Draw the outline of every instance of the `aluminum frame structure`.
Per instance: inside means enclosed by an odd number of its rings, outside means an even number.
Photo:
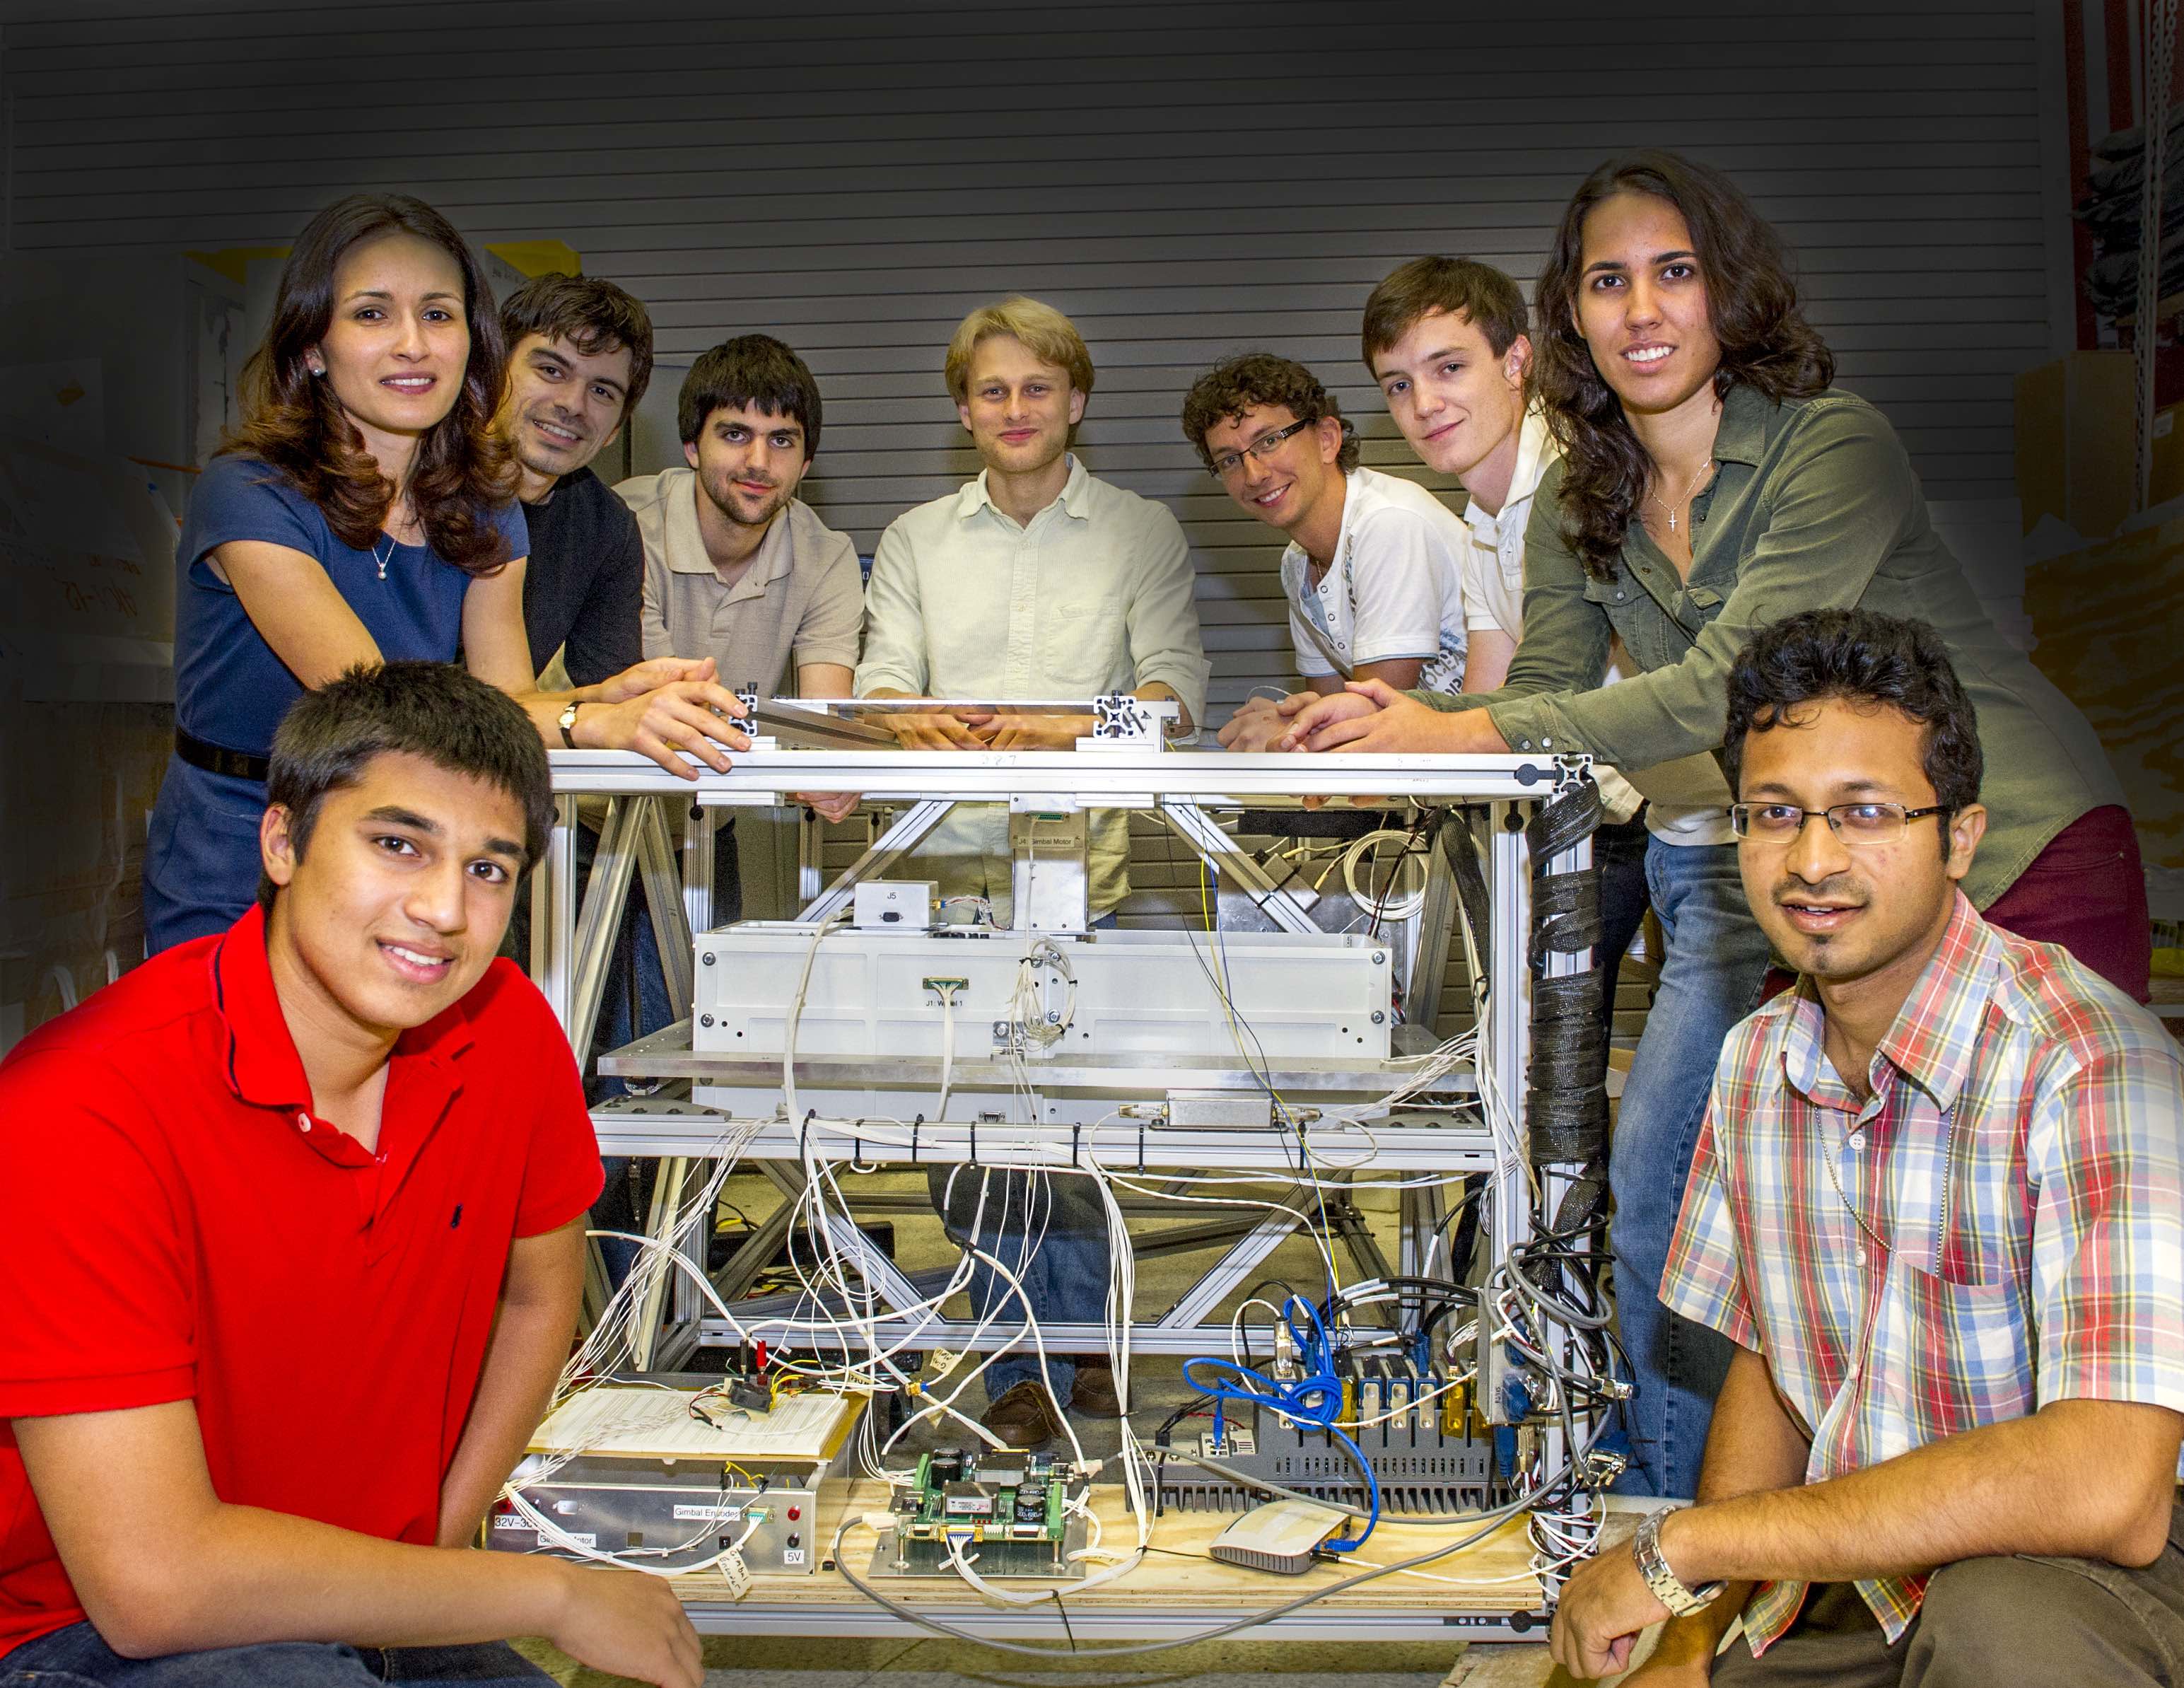
[[[1208,811],[1301,794],[1370,796],[1493,805],[1485,864],[1494,913],[1481,1007],[1487,1079],[1504,1117],[1522,1123],[1529,1034],[1529,864],[1519,808],[1580,777],[1585,759],[1528,755],[1289,757],[1169,750],[1150,740],[1088,742],[1078,751],[909,753],[878,744],[792,749],[760,737],[729,772],[685,780],[630,752],[553,751],[558,815],[546,861],[534,882],[533,972],[577,1049],[589,1047],[615,931],[632,879],[641,873],[671,992],[688,1004],[693,933],[710,925],[710,831],[723,808],[788,802],[794,791],[852,789],[911,805],[861,857],[801,911],[804,921],[823,920],[848,901],[858,880],[883,874],[933,829],[956,800],[1153,811],[1284,929],[1317,932],[1306,912],[1264,877]],[[1261,1171],[1290,1182],[1282,1200],[1322,1220],[1372,1273],[1390,1271],[1343,1188],[1353,1173],[1485,1173],[1497,1163],[1491,1133],[1417,1107],[1369,1126],[1306,1123],[1297,1130],[1176,1128],[1139,1120],[1098,1128],[917,1123],[908,1134],[816,1115],[765,1123],[743,1152],[792,1197],[801,1192],[807,1158],[867,1170],[884,1162],[1066,1167],[1073,1161],[1152,1178],[1165,1167]],[[599,1070],[653,1088],[593,1111],[603,1152],[663,1159],[651,1221],[657,1235],[677,1208],[690,1160],[705,1158],[730,1117],[690,1101],[682,1087],[716,1072],[779,1073],[778,1063],[690,1052],[688,1020],[605,1056]],[[1264,1082],[1304,1095],[1369,1100],[1401,1081],[1404,1065],[1292,1061],[1262,1076],[1238,1063],[1082,1057],[1038,1067],[1037,1082],[1162,1095],[1181,1078],[1194,1090],[1257,1090]],[[1139,1351],[1195,1354],[1226,1339],[1212,1312],[1295,1227],[1278,1217],[1228,1228],[1237,1242],[1176,1304],[1131,1329]],[[1452,895],[1444,871],[1431,876],[1409,972],[1425,996],[1412,1006],[1430,1025],[1448,942]],[[936,1288],[899,1271],[838,1215],[833,1240],[887,1306],[913,1306]],[[728,1321],[699,1318],[694,1291],[678,1283],[669,1330],[649,1362],[671,1364],[694,1347],[739,1340]],[[1401,1270],[1419,1269],[1443,1211],[1439,1184],[1403,1190]],[[882,1332],[921,1346],[996,1347],[1006,1336],[928,1315]],[[580,905],[572,883],[577,798],[608,798],[595,867]],[[1529,1217],[1522,1178],[1496,1179],[1486,1229],[1493,1248],[1523,1234]],[[859,1070],[908,1090],[935,1089],[939,1061],[905,1059]],[[761,1235],[719,1281],[725,1300],[749,1289],[778,1240]],[[1063,1348],[1098,1346],[1103,1333],[1089,1325],[1047,1332]],[[822,1056],[797,1061],[798,1080],[822,1095],[831,1064]],[[748,1307],[779,1332],[785,1303]],[[684,814],[679,875],[668,809]],[[1457,1072],[1436,1087],[1445,1094],[1472,1089],[1477,1078]],[[982,1063],[957,1061],[960,1080],[974,1081]]]
[[[1585,757],[1322,755],[1289,757],[1169,750],[1145,739],[1084,743],[1079,751],[914,753],[793,727],[780,739],[760,738],[726,775],[693,764],[688,781],[627,752],[553,751],[557,816],[545,861],[533,880],[533,972],[577,1049],[589,1048],[613,939],[632,882],[641,875],[671,992],[688,1006],[694,933],[711,927],[712,830],[727,808],[787,804],[799,790],[854,790],[909,805],[847,872],[824,886],[808,818],[802,851],[803,920],[823,920],[849,902],[857,881],[886,873],[960,800],[1153,811],[1282,930],[1316,930],[1306,912],[1222,831],[1210,811],[1313,794],[1490,805],[1481,852],[1491,916],[1477,994],[1485,1069],[1441,1081],[1442,1094],[1484,1086],[1524,1141],[1531,1014],[1531,870],[1523,822],[1529,808],[1585,776]],[[1451,1124],[1449,1111],[1402,1108],[1368,1125],[1306,1123],[1294,1132],[1125,1122],[1085,1128],[916,1122],[908,1134],[868,1120],[778,1117],[761,1124],[741,1152],[789,1198],[802,1193],[806,1163],[822,1160],[854,1172],[911,1162],[1052,1167],[1077,1160],[1156,1179],[1163,1169],[1218,1167],[1288,1178],[1278,1200],[1323,1222],[1372,1273],[1391,1269],[1347,1195],[1352,1173],[1491,1173],[1500,1159],[1490,1132]],[[653,1087],[593,1111],[602,1151],[661,1158],[649,1228],[664,1239],[698,1162],[718,1143],[730,1117],[689,1100],[687,1086],[734,1060],[691,1053],[687,1020],[604,1056],[599,1067]],[[1221,1352],[1227,1332],[1208,1321],[1298,1222],[1272,1214],[1181,1228],[1145,1251],[1233,1245],[1172,1306],[1130,1327],[1133,1348],[1147,1353]],[[1530,1615],[1314,1608],[1273,1622],[1265,1633],[1301,1637],[1515,1639],[1533,1625]],[[701,1630],[804,1633],[818,1619],[836,1633],[905,1633],[906,1621],[844,1593],[825,1604],[696,1602],[689,1609]],[[1257,1089],[1261,1078],[1234,1064],[1078,1057],[1042,1072],[1047,1082],[1202,1089]],[[1437,856],[1410,939],[1413,1012],[1431,1025],[1454,918],[1453,882]],[[714,1279],[727,1306],[776,1329],[790,1308],[743,1297],[789,1231],[795,1202],[787,1199]],[[1288,1061],[1266,1076],[1295,1091],[1368,1099],[1390,1089],[1403,1065]],[[911,1306],[939,1287],[896,1270],[844,1216],[829,1215],[831,1239],[884,1303]],[[1168,1606],[1073,1618],[1086,1635],[1155,1639],[1188,1635],[1233,1613]],[[1532,1224],[1525,1176],[1506,1167],[1488,1193],[1482,1239],[1490,1271]],[[670,1364],[697,1344],[738,1340],[726,1320],[701,1318],[694,1292],[677,1277],[672,1321],[644,1363]],[[1426,1270],[1445,1210],[1440,1184],[1403,1189],[1400,1272]],[[607,799],[595,867],[580,901],[573,877],[578,798]],[[950,1618],[983,1634],[1044,1637],[1044,1615],[950,1611]],[[915,1334],[916,1346],[993,1347],[1006,1339],[928,1318]],[[1100,1346],[1103,1328],[1049,1326],[1045,1335],[1062,1350]],[[906,1059],[894,1076],[906,1086],[929,1089],[933,1076]],[[799,1060],[798,1075],[823,1094],[826,1061]],[[1553,955],[1549,974],[1586,967],[1591,957]],[[1589,839],[1556,865],[1589,863]],[[593,1305],[604,1297],[594,1261]]]

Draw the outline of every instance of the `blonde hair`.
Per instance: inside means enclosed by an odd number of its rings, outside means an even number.
[[[1002,334],[1015,338],[1041,361],[1066,370],[1076,391],[1089,394],[1094,384],[1094,370],[1086,343],[1069,318],[1050,306],[1024,296],[1015,296],[972,311],[960,324],[950,343],[944,367],[947,389],[959,404],[967,401],[969,369],[976,346],[988,337]]]

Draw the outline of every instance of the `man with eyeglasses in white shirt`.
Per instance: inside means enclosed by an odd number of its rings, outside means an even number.
[[[1339,404],[1306,366],[1270,353],[1253,352],[1226,360],[1199,377],[1184,402],[1181,427],[1207,468],[1240,508],[1290,538],[1280,564],[1295,661],[1309,690],[1338,692],[1346,681],[1378,678],[1396,688],[1458,691],[1464,682],[1466,636],[1462,568],[1470,537],[1462,520],[1421,485],[1360,466],[1355,430],[1341,417]],[[1287,728],[1270,699],[1254,699],[1243,706],[1222,738],[1230,749],[1267,749]]]

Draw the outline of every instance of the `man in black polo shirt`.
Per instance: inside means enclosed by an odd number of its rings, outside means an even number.
[[[646,389],[653,363],[652,328],[644,304],[623,289],[604,280],[550,272],[532,279],[504,301],[500,319],[510,354],[502,417],[511,435],[521,470],[518,491],[531,534],[523,604],[532,662],[543,671],[560,650],[572,684],[595,684],[642,660],[640,620],[644,559],[638,529],[627,508],[588,466],[615,439]]]
[[[529,280],[503,304],[500,319],[510,355],[500,418],[513,438],[521,471],[518,491],[531,535],[523,607],[532,663],[543,671],[559,651],[572,685],[594,684],[642,660],[641,612],[644,560],[640,532],[628,508],[588,466],[616,438],[645,390],[653,365],[653,331],[644,306],[627,291],[603,279],[549,272]],[[656,959],[640,949],[642,888],[632,885],[594,1033],[593,1055],[673,1018]],[[644,1162],[612,1156],[593,1223],[602,1229],[638,1230],[648,1169]],[[610,1276],[619,1283],[634,1256],[633,1245],[609,1238],[601,1244]],[[528,966],[528,899],[520,901],[510,929],[510,953]],[[578,874],[588,875],[598,840],[596,833],[578,828]],[[617,1081],[591,1079],[588,1087],[595,1100],[621,1089]]]

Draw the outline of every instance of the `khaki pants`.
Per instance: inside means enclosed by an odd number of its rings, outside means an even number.
[[[1715,1663],[1713,1688],[2184,1688],[2184,1506],[2173,1513],[2169,1546],[2153,1565],[2132,1570],[2096,1560],[2021,1556],[1966,1560],[1942,1568],[1931,1579],[1920,1613],[1903,1637],[1891,1647],[1864,1602],[1848,1584],[1815,1588],[1796,1625],[1756,1661],[1741,1636]]]

